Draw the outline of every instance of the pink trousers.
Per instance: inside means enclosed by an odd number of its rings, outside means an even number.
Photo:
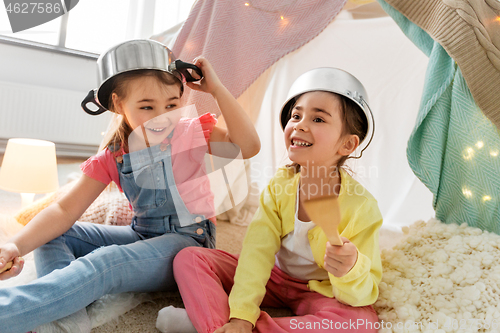
[[[272,271],[271,276],[266,286],[266,293],[261,306],[266,307],[289,307],[296,316],[288,317],[272,318],[262,310],[253,331],[262,333],[295,332],[376,332],[379,324],[377,315],[372,306],[358,307],[352,307],[339,302],[334,298],[329,298],[308,289],[306,281],[292,278],[275,266]],[[238,261],[238,257],[224,251],[195,247],[188,247],[179,252],[174,261],[174,275],[189,317],[198,332],[211,333],[228,322],[230,311],[228,303],[228,295],[233,285],[233,279]]]

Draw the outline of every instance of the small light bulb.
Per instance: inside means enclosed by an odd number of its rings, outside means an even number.
[[[101,132],[101,136],[104,136],[105,134],[105,132]]]
[[[490,151],[490,155],[493,157],[497,157],[499,154],[499,152],[497,151]]]
[[[462,190],[463,193],[466,198],[470,198],[472,197],[472,193],[469,189],[468,190],[465,186]]]
[[[490,197],[492,196],[486,195],[484,196],[483,196],[482,200],[484,201],[482,202],[491,201],[492,198]]]
[[[280,19],[283,20],[284,20],[284,18],[281,14]]]
[[[469,160],[473,158],[474,154],[474,149],[469,147],[465,150],[465,151],[463,155],[463,157],[465,160]]]
[[[475,146],[479,149],[481,149],[484,145],[485,144],[481,141],[478,141]]]
[[[251,5],[247,2],[246,1],[245,6],[249,7],[247,6],[249,6]]]

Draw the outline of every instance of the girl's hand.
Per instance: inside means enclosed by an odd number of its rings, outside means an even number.
[[[5,280],[19,275],[23,268],[24,264],[24,260],[20,257],[19,249],[17,247],[14,243],[6,243],[0,247],[0,270],[2,270],[9,262],[13,262],[13,265],[10,269],[0,273],[0,280]]]
[[[205,92],[210,94],[215,95],[215,93],[219,88],[223,86],[219,79],[208,60],[200,56],[194,60],[194,65],[198,66],[201,70],[203,74],[203,78],[197,83],[193,82],[186,82],[186,85],[190,88],[199,91]]]
[[[352,243],[345,237],[340,237],[344,243],[342,246],[332,245],[328,242],[326,247],[326,251],[324,259],[324,266],[326,270],[332,274],[337,277],[341,277],[347,274],[352,268],[356,264],[358,254],[356,246]]]
[[[250,322],[245,320],[234,318],[232,318],[231,320],[222,327],[214,331],[214,333],[250,333],[252,332],[253,326]]]
[[[245,160],[254,156],[260,151],[260,140],[251,119],[227,88],[222,84],[209,62],[204,57],[198,57],[194,62],[202,71],[204,76],[199,83],[189,82],[185,85],[195,90],[210,93],[216,102],[225,120],[226,129],[215,126],[210,136],[209,142],[231,142],[238,146],[241,150],[241,155]]]

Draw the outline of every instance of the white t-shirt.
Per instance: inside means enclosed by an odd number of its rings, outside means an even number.
[[[301,221],[298,217],[299,197],[299,185],[297,188],[294,230],[288,234],[282,239],[280,249],[276,255],[275,265],[289,275],[295,278],[303,280],[326,280],[329,278],[326,270],[319,267],[314,260],[311,248],[309,243],[308,232],[316,226],[312,221],[306,222]]]

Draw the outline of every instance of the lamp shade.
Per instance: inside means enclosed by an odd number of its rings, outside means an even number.
[[[9,139],[7,145],[0,171],[0,188],[7,191],[23,193],[44,193],[53,192],[57,190],[59,186],[58,181],[56,156],[54,143],[48,141],[31,139]]]

